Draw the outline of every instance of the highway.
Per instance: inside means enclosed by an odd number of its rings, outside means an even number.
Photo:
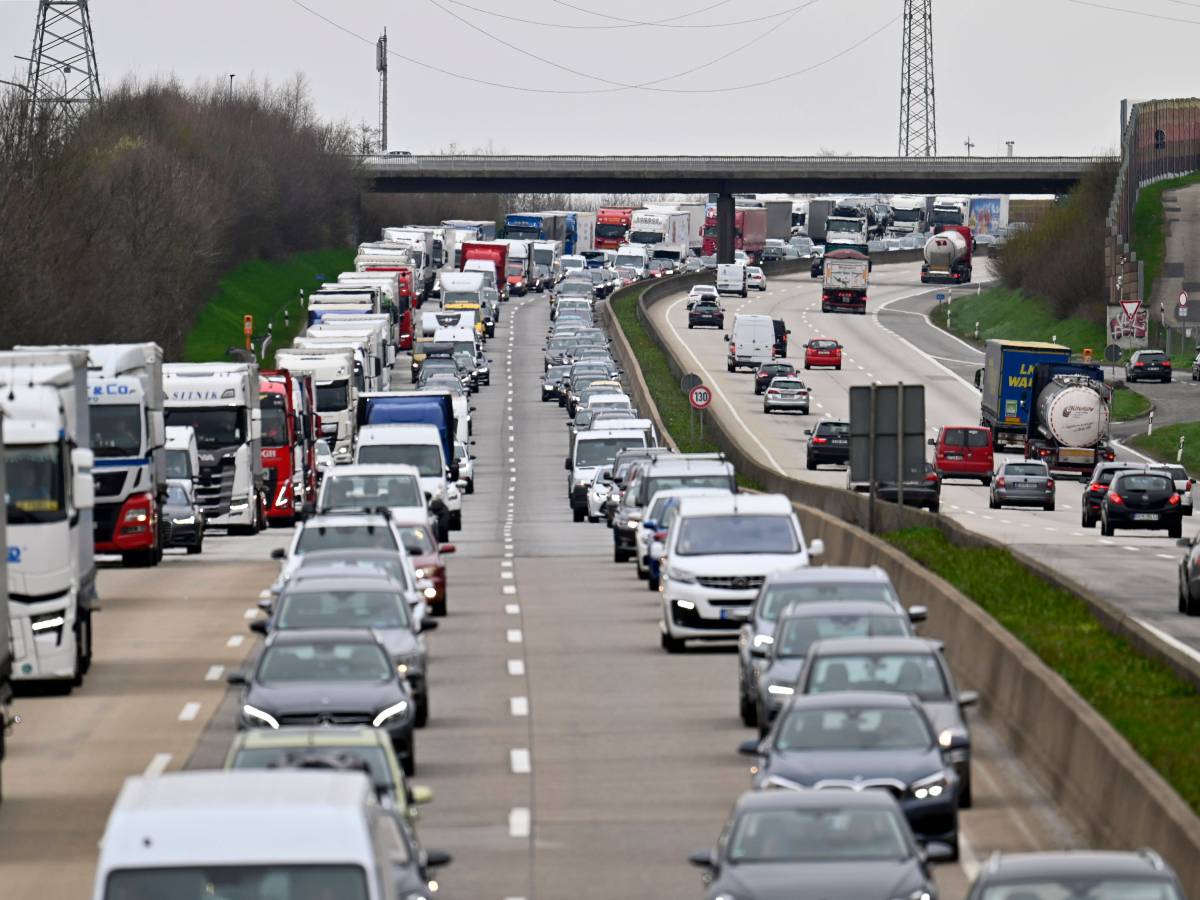
[[[750,785],[747,763],[735,750],[751,733],[736,718],[736,655],[725,647],[668,657],[658,648],[656,599],[634,575],[633,566],[612,564],[609,532],[600,525],[573,524],[565,499],[565,417],[556,405],[540,403],[541,348],[548,318],[543,297],[512,301],[490,345],[493,384],[476,396],[477,491],[464,502],[464,530],[451,535],[458,552],[449,559],[449,614],[431,636],[430,724],[417,734],[417,782],[436,792],[419,825],[424,845],[452,851],[456,862],[439,875],[442,896],[472,900],[700,896],[699,877],[684,855],[713,844],[736,796]],[[219,765],[233,733],[234,705],[222,679],[252,656],[257,640],[247,629],[258,594],[276,574],[269,550],[286,542],[290,531],[276,530],[250,538],[212,535],[201,558],[172,553],[160,568],[137,572],[105,567],[99,582],[104,609],[96,623],[96,661],[85,685],[70,696],[19,696],[0,821],[0,856],[5,898],[87,896],[99,839],[122,778],[132,774]],[[974,869],[990,851],[1073,846],[1072,833],[1026,772],[975,717],[976,806],[962,815],[963,863],[937,870],[943,899],[962,897]],[[812,289],[781,284],[748,307],[795,303]],[[774,455],[793,467],[799,444],[762,431]],[[870,319],[844,322],[887,340]],[[728,395],[747,386],[742,377],[718,385]],[[798,429],[800,423],[779,418],[770,427]],[[693,332],[696,347],[720,340]],[[761,415],[739,405],[739,416]]]
[[[979,394],[973,386],[974,371],[983,365],[980,351],[931,324],[926,315],[937,289],[920,285],[919,263],[879,265],[873,270],[867,316],[820,313],[820,284],[805,272],[771,279],[766,292],[724,299],[727,328],[736,312],[766,314],[785,319],[792,331],[788,360],[803,366],[803,343],[814,337],[834,338],[845,346],[842,371],[812,369],[802,375],[813,391],[812,416],[765,415],[748,371],[726,372],[726,346],[716,329],[687,330],[685,298],[657,303],[651,310],[660,331],[689,359],[716,395],[711,411],[744,435],[745,446],[769,466],[803,480],[845,487],[846,471],[828,466],[812,472],[806,470],[804,431],[820,417],[848,418],[849,387],[874,382],[924,384],[927,428],[931,438],[941,425],[971,425],[979,422]],[[943,484],[941,512],[970,528],[1036,557],[1180,644],[1200,660],[1200,620],[1177,613],[1177,568],[1180,551],[1164,532],[1118,532],[1113,538],[1102,538],[1098,528],[1085,529],[1080,526],[1080,483],[1059,479],[1056,511],[988,507],[988,489],[977,482],[949,480]],[[1184,518],[1184,534],[1191,537],[1200,527],[1200,517]],[[1123,446],[1119,458],[1145,459]]]

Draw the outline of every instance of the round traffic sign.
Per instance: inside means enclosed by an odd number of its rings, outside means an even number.
[[[1106,346],[1104,355],[1107,362],[1116,363],[1120,359],[1122,352],[1122,348],[1117,344],[1110,344]]]
[[[695,387],[702,384],[702,378],[698,375],[694,373],[689,373],[682,376],[680,383],[682,392],[690,392]]]
[[[711,404],[712,398],[712,393],[704,384],[698,384],[692,388],[689,394],[689,402],[694,409],[701,410],[705,409]]]
[[[1181,290],[1178,299],[1178,305],[1181,307],[1186,307],[1188,302],[1188,294],[1186,290]]]

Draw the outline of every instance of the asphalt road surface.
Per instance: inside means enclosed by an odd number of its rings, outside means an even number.
[[[417,736],[417,783],[432,786],[436,799],[423,810],[419,829],[426,846],[450,850],[456,861],[440,873],[443,897],[476,900],[642,897],[693,899],[702,895],[698,872],[684,861],[687,852],[712,845],[737,795],[749,786],[748,762],[735,749],[754,732],[741,726],[736,711],[736,658],[731,647],[669,656],[658,647],[656,599],[628,566],[612,563],[610,534],[602,525],[572,524],[565,487],[566,418],[556,405],[540,403],[541,347],[548,320],[543,297],[509,302],[496,336],[488,345],[494,383],[476,395],[477,492],[464,500],[464,530],[451,535],[458,552],[449,559],[449,614],[429,637],[431,718]],[[219,765],[232,737],[234,706],[223,677],[251,657],[258,639],[246,629],[258,595],[277,571],[267,554],[287,541],[290,531],[273,531],[251,538],[212,535],[201,558],[174,554],[152,570],[104,569],[99,583],[105,610],[96,621],[96,661],[85,685],[70,696],[21,696],[15,704],[24,721],[14,730],[5,767],[6,800],[0,807],[0,897],[87,897],[104,822],[124,777],[137,773]],[[937,871],[943,898],[962,897],[973,870],[990,851],[1073,846],[1074,836],[1025,771],[976,717],[976,807],[962,815],[964,861]],[[749,305],[798,301],[800,291],[780,286]],[[797,447],[768,438],[790,466]],[[721,389],[749,394],[743,377]],[[860,323],[885,340],[870,318]]]

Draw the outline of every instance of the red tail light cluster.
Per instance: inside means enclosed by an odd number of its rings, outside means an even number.
[[[995,483],[996,487],[1001,488],[1005,487],[1005,478],[1002,476],[1000,476],[995,479]]]
[[[1054,488],[1055,485],[1054,478],[1049,478],[1046,483],[1047,488]]]
[[[1101,493],[1105,490],[1105,486],[1099,483],[1094,482],[1089,485],[1087,490],[1090,492],[1101,492]]]
[[[1178,493],[1174,493],[1169,499],[1169,505],[1173,506],[1177,506],[1181,503],[1181,499]]]
[[[828,439],[824,437],[814,436],[811,442],[815,444],[823,444],[828,443]]]
[[[1115,491],[1110,490],[1107,496],[1110,502],[1119,505],[1123,505],[1125,500]]]

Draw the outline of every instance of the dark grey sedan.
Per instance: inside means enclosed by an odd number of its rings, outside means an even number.
[[[883,791],[805,791],[773,790],[744,793],[738,800],[716,848],[689,854],[689,862],[705,869],[706,900],[728,897],[761,900],[815,900],[856,897],[887,898],[937,897],[928,863],[951,860],[952,848],[935,842],[920,849],[894,797]]]
[[[989,504],[991,509],[999,509],[1004,506],[1031,506],[1040,507],[1046,511],[1053,511],[1055,507],[1055,482],[1046,463],[1038,460],[1018,461],[1003,464],[991,482]]]
[[[227,682],[244,687],[237,722],[238,730],[299,725],[341,724],[368,725],[387,731],[406,774],[412,775],[415,769],[413,733],[415,706],[408,684],[395,667],[382,644],[368,630],[279,630],[268,636],[262,653],[251,674],[231,673]]]
[[[1183,900],[1185,895],[1175,872],[1152,849],[1133,852],[1081,850],[1010,854],[995,854],[978,875],[968,895],[968,900],[990,900],[1001,897],[1063,898],[1134,897],[1150,900]]]
[[[203,510],[197,501],[190,480],[168,479],[167,495],[162,514],[167,524],[167,536],[166,547],[185,547],[188,554],[198,554],[202,552],[206,522]]]
[[[964,709],[978,703],[978,694],[972,691],[957,693],[939,642],[915,637],[897,638],[856,638],[819,641],[812,645],[796,685],[796,695],[817,694],[852,691],[877,691],[913,694],[919,699],[938,736],[938,743],[957,772],[960,782],[959,805],[965,809],[973,804],[970,772],[971,743]]]

